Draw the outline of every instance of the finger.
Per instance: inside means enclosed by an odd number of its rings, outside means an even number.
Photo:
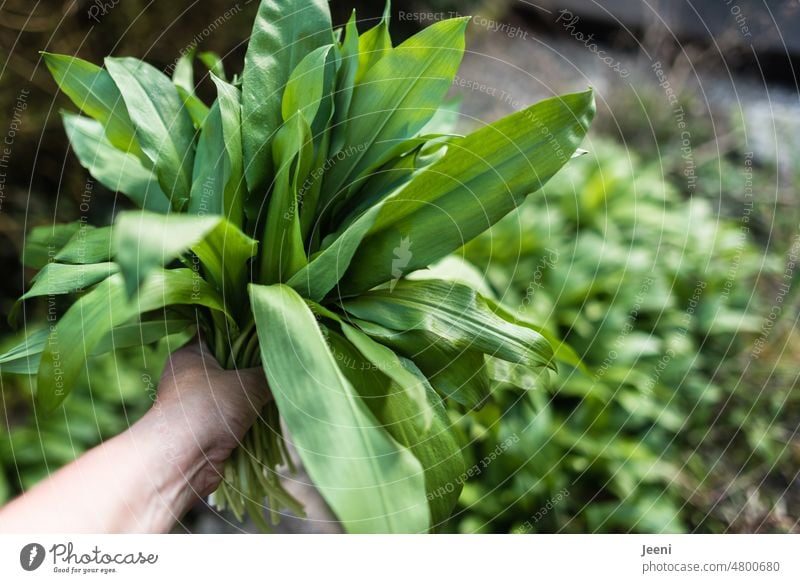
[[[272,395],[266,378],[263,369],[259,368],[250,368],[246,369],[241,369],[234,371],[230,371],[230,374],[236,374],[242,387],[251,399],[258,402],[262,405],[266,403],[272,399]]]
[[[173,365],[186,366],[201,366],[208,370],[219,370],[223,369],[208,347],[199,336],[195,336],[189,343],[176,351],[169,357]]]

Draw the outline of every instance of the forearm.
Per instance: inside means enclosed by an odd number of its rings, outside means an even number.
[[[103,532],[166,532],[186,511],[197,498],[207,494],[216,486],[216,473],[193,436],[187,434],[185,430],[170,424],[157,405],[127,431],[95,448],[48,479],[0,510],[0,532]]]
[[[72,533],[165,532],[183,515],[197,498],[213,493],[220,481],[223,464],[248,430],[270,396],[261,369],[225,371],[212,359],[204,359],[205,349],[197,342],[182,349],[172,355],[159,384],[158,398],[150,411],[127,431],[95,448],[42,483],[0,510],[0,532],[68,532]]]

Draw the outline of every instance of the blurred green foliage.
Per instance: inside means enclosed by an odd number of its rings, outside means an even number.
[[[574,161],[521,209],[466,249],[466,257],[484,271],[496,294],[515,315],[543,325],[577,351],[588,372],[563,365],[551,382],[524,395],[499,386],[500,406],[487,406],[465,423],[477,466],[497,445],[514,437],[514,442],[466,485],[457,527],[463,532],[653,532],[718,531],[743,528],[747,499],[724,504],[735,488],[759,487],[764,480],[776,487],[762,489],[761,515],[752,518],[765,530],[790,530],[793,522],[780,520],[781,505],[798,505],[794,471],[800,461],[797,448],[785,447],[799,399],[792,389],[759,377],[741,383],[749,362],[759,361],[753,350],[772,305],[758,282],[783,272],[783,260],[756,247],[741,220],[721,219],[705,198],[684,199],[663,175],[661,165],[637,159],[633,153],[609,142],[595,141],[590,154]],[[788,370],[790,365],[777,359],[770,362]],[[734,507],[742,516],[730,516]]]
[[[35,405],[35,377],[6,374],[0,378],[0,490],[0,504],[27,489],[104,440],[119,434],[140,418],[154,398],[156,386],[167,355],[166,346],[131,349],[96,357],[91,377],[82,379],[62,408],[49,415],[37,413]],[[23,335],[9,337],[0,347],[4,351],[22,340]]]

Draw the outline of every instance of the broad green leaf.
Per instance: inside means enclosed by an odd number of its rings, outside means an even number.
[[[137,157],[116,148],[109,142],[99,122],[77,115],[61,112],[68,138],[73,149],[81,164],[93,177],[110,190],[123,193],[141,208],[157,212],[166,212],[170,209],[169,201],[162,190],[156,177],[151,170],[145,167]]]
[[[325,87],[326,65],[334,45],[325,45],[316,49],[304,57],[292,72],[287,83],[282,99],[282,118],[286,122],[300,110],[310,127],[314,122],[320,107]]]
[[[312,242],[321,236],[320,231],[310,232],[318,225],[318,207],[326,168],[330,165],[329,156],[332,133],[331,125],[335,109],[335,100],[337,96],[337,80],[338,70],[341,64],[341,56],[337,45],[333,45],[332,50],[328,51],[323,69],[317,79],[322,85],[320,102],[313,109],[314,116],[310,123],[314,149],[314,157],[309,172],[313,167],[313,173],[304,173],[306,180],[298,179],[298,203],[300,207],[300,228],[304,242],[311,233]],[[312,112],[307,110],[304,115],[308,120]]]
[[[419,378],[408,371],[403,365],[399,357],[390,349],[375,341],[358,329],[342,322],[341,326],[342,331],[349,342],[355,346],[359,351],[372,365],[380,370],[408,394],[409,399],[417,405],[415,411],[422,411],[421,422],[426,429],[431,425],[431,410],[427,407],[426,396],[426,383],[421,382]]]
[[[92,352],[94,356],[112,351],[132,347],[137,347],[154,343],[167,336],[183,332],[196,325],[196,321],[172,317],[165,317],[165,313],[161,313],[151,320],[145,320],[135,319],[112,329],[97,345]]]
[[[187,210],[188,214],[209,215],[224,215],[225,192],[226,186],[232,175],[230,162],[226,150],[219,102],[215,102],[205,119],[198,141],[194,162],[192,181],[191,194]]]
[[[411,358],[428,377],[432,385],[442,397],[451,399],[470,409],[480,408],[486,401],[491,391],[491,385],[484,355],[478,350],[453,350],[448,347],[440,340],[436,339],[433,344],[429,344],[421,351],[417,350],[415,358]]]
[[[193,94],[188,92],[182,87],[178,86],[176,88],[181,99],[191,119],[195,129],[201,129],[204,125],[210,109],[200,98]]]
[[[35,374],[38,369],[41,354],[47,344],[47,340],[50,332],[49,328],[43,328],[27,334],[24,340],[18,345],[10,349],[4,354],[0,356],[0,374]]]
[[[449,398],[469,408],[476,408],[483,404],[491,391],[489,375],[486,367],[484,355],[480,350],[457,348],[441,337],[419,330],[394,331],[370,322],[357,320],[355,323],[366,333],[414,362],[429,380],[433,388],[444,398]]]
[[[172,78],[173,82],[176,87],[181,98],[189,113],[195,127],[198,129],[202,128],[210,109],[195,95],[195,87],[193,65],[195,51],[193,50],[180,57],[176,63]]]
[[[225,147],[230,168],[230,177],[225,187],[223,202],[223,216],[235,225],[242,226],[244,217],[243,208],[247,193],[244,175],[242,144],[241,94],[238,88],[226,82],[221,78],[212,73],[211,78],[217,88],[218,96],[217,102],[220,110]]]
[[[595,111],[592,90],[549,99],[516,113],[449,144],[447,152],[440,160],[418,175],[402,190],[387,200],[369,235],[363,241],[342,284],[342,294],[356,293],[392,279],[397,270],[404,274],[431,264],[459,248],[495,223],[519,205],[529,193],[536,191],[566,163],[584,136]],[[401,267],[393,260],[395,251],[402,240],[408,240],[414,250]]]
[[[460,114],[460,110],[463,100],[463,95],[458,95],[448,99],[439,108],[420,133],[425,134],[452,134],[456,131]]]
[[[55,261],[62,263],[79,264],[91,264],[109,261],[112,255],[111,242],[112,228],[108,227],[95,228],[87,224],[82,224],[80,229],[75,233],[67,243],[55,256]]]
[[[378,25],[368,30],[358,38],[358,67],[355,79],[356,84],[361,83],[365,76],[373,66],[392,50],[392,42],[389,30],[389,24],[391,12],[391,1],[387,0],[382,18]]]
[[[222,299],[209,285],[188,268],[155,272],[150,276],[136,297],[129,302],[121,274],[117,274],[105,280],[71,306],[50,333],[42,355],[37,377],[37,399],[44,410],[51,411],[57,407],[69,393],[95,348],[114,327],[124,324],[135,316],[171,305],[199,305],[224,313]]]
[[[472,288],[487,299],[487,303],[495,295],[483,272],[459,254],[451,254],[425,269],[421,269],[408,274],[405,279],[414,280],[425,280],[434,279],[450,281],[460,283]]]
[[[59,87],[79,109],[99,122],[109,142],[116,148],[124,152],[129,152],[141,160],[147,159],[135,138],[135,130],[127,111],[125,103],[117,86],[107,71],[96,65],[72,56],[47,53],[42,53],[45,62]]]
[[[182,55],[177,61],[172,75],[172,80],[176,87],[183,88],[188,94],[194,94],[195,87],[193,67],[194,51],[190,51]]]
[[[54,258],[57,254],[84,225],[79,222],[63,224],[57,224],[35,227],[26,235],[22,255],[23,265],[37,270],[42,268]]]
[[[369,167],[360,178],[352,182],[349,189],[358,192],[347,199],[341,198],[332,206],[334,221],[338,228],[348,224],[351,216],[356,216],[410,180],[414,172],[423,170],[428,164],[425,159],[430,155],[426,149],[430,147],[434,152],[438,149],[443,149],[449,139],[462,137],[457,135],[421,135],[405,140],[399,140],[385,155],[391,161],[382,165]]]
[[[49,263],[34,277],[32,288],[19,298],[18,302],[35,297],[39,297],[47,295],[59,295],[80,292],[118,272],[119,268],[116,263],[106,262],[100,263],[79,265],[55,263]]]
[[[243,295],[248,275],[247,262],[256,252],[256,243],[221,216],[201,216],[176,214],[164,215],[140,212],[125,212],[118,215],[114,228],[112,242],[116,261],[120,267],[126,283],[128,293],[132,295],[153,270],[167,264],[190,249],[198,256],[209,278],[222,293],[235,297]]]
[[[303,115],[298,111],[281,128],[273,141],[274,163],[276,174],[273,190],[268,203],[267,217],[263,237],[264,251],[262,257],[260,278],[262,282],[269,283],[284,282],[307,265],[307,261],[300,223],[297,186],[308,173],[313,154],[313,148],[311,130]]]
[[[582,361],[580,357],[570,345],[549,331],[543,326],[538,325],[526,318],[515,315],[508,310],[500,303],[490,298],[484,298],[488,306],[501,318],[516,325],[526,327],[542,335],[550,344],[553,347],[555,359],[568,365],[576,368],[588,375],[592,377],[592,373]]]
[[[445,339],[458,349],[472,349],[514,363],[523,364],[530,367],[552,366],[552,348],[542,335],[528,328],[516,325],[500,318],[491,310],[482,297],[469,287],[451,282],[429,280],[425,281],[401,281],[391,290],[376,290],[342,301],[341,305],[351,315],[396,331],[417,330]]]
[[[287,283],[303,295],[315,301],[321,301],[338,283],[348,268],[351,260],[361,242],[371,227],[381,208],[380,202],[367,211],[360,217],[321,252],[311,258],[306,266],[291,277]]]
[[[462,59],[464,47],[464,33],[468,20],[464,18],[438,22],[413,36],[391,51],[371,68],[354,90],[347,121],[344,130],[347,135],[341,150],[347,155],[340,158],[326,176],[325,189],[331,200],[338,200],[350,184],[371,168],[379,167],[390,160],[398,143],[413,137],[421,130],[436,112],[451,86]]]
[[[317,488],[349,532],[372,533],[408,532],[414,533],[425,532],[429,527],[429,514],[426,502],[423,469],[411,452],[396,443],[378,423],[338,367],[311,311],[300,296],[285,285],[263,286],[251,285],[249,289],[260,343],[262,361],[273,396],[305,467]]]
[[[124,212],[117,216],[113,231],[112,244],[115,260],[120,266],[129,296],[133,296],[151,272],[169,263],[200,241],[223,220],[218,216],[200,216],[176,214],[160,215],[149,213]]]
[[[257,254],[259,244],[245,234],[228,220],[221,218],[215,227],[200,240],[192,245],[191,249],[198,257],[210,281],[214,283],[235,316],[240,316],[245,312],[247,295],[246,287],[250,279],[250,271],[249,260]]]
[[[432,423],[425,427],[415,418],[416,404],[405,391],[399,390],[382,371],[361,354],[354,345],[338,334],[330,332],[328,338],[343,373],[362,397],[376,418],[380,420],[395,440],[410,449],[422,466],[425,474],[425,484],[431,516],[431,529],[435,531],[447,521],[458,499],[464,479],[465,466],[458,443],[450,429],[450,422],[442,403],[419,371],[414,369],[413,363],[404,362],[410,373],[426,386],[426,396],[434,413]]]
[[[375,341],[359,329],[346,323],[339,315],[316,303],[310,303],[311,307],[314,312],[324,317],[331,319],[337,323],[345,337],[370,363],[374,367],[398,385],[402,390],[406,392],[409,399],[416,407],[413,414],[419,417],[422,425],[426,430],[430,425],[432,417],[432,411],[427,400],[427,381],[423,382],[406,368],[399,357],[390,349]]]
[[[327,0],[262,0],[254,23],[246,56],[242,80],[242,97],[243,141],[246,179],[250,192],[261,192],[268,186],[272,165],[271,140],[281,124],[281,102],[284,89],[291,73],[305,56],[315,49],[332,42],[331,19]]]
[[[137,320],[116,327],[103,338],[92,351],[92,356],[100,355],[115,350],[146,345],[156,342],[168,335],[183,332],[194,326],[195,322],[191,320],[171,318],[164,319],[162,314],[160,318],[150,321],[143,321]],[[43,328],[27,335],[26,339],[19,345],[0,356],[0,374],[18,374],[33,375],[38,371],[42,353],[46,346],[50,332],[50,328]]]
[[[383,166],[374,170],[363,182],[357,197],[337,207],[337,215],[343,217],[339,222],[339,230],[353,223],[354,219],[360,216],[369,209],[409,182],[415,173],[421,170],[419,162],[419,150],[394,159]]]
[[[331,110],[326,112],[327,118],[324,124],[320,121],[323,116],[318,115],[316,123],[320,125],[326,125],[322,133],[314,136],[314,143],[316,154],[312,166],[312,171],[306,176],[306,180],[299,184],[298,201],[301,206],[300,211],[301,231],[304,241],[311,235],[311,240],[308,244],[309,251],[314,248],[314,242],[321,237],[318,218],[318,208],[324,176],[324,169],[327,163],[331,137],[330,114],[334,105],[329,95],[325,107]],[[315,130],[312,126],[312,136]]]
[[[136,129],[136,135],[145,153],[154,163],[154,168],[163,191],[168,194],[173,207],[179,210],[189,198],[194,157],[194,142],[195,132],[191,118],[177,90],[168,77],[152,66],[135,58],[105,58],[106,67],[121,92],[131,119]]]
[[[359,37],[355,10],[354,9],[345,28],[345,36],[340,48],[341,56],[341,65],[337,74],[337,87],[335,98],[334,118],[332,123],[330,152],[331,156],[339,152],[344,142],[346,136],[344,123],[347,118],[359,65]]]

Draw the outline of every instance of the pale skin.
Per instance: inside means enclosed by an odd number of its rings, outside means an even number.
[[[220,483],[222,467],[270,397],[263,373],[260,369],[229,371],[223,369],[203,345],[196,343],[175,352],[166,365],[153,407],[128,430],[98,446],[13,501],[0,510],[0,533],[166,533],[196,501],[214,491]]]

